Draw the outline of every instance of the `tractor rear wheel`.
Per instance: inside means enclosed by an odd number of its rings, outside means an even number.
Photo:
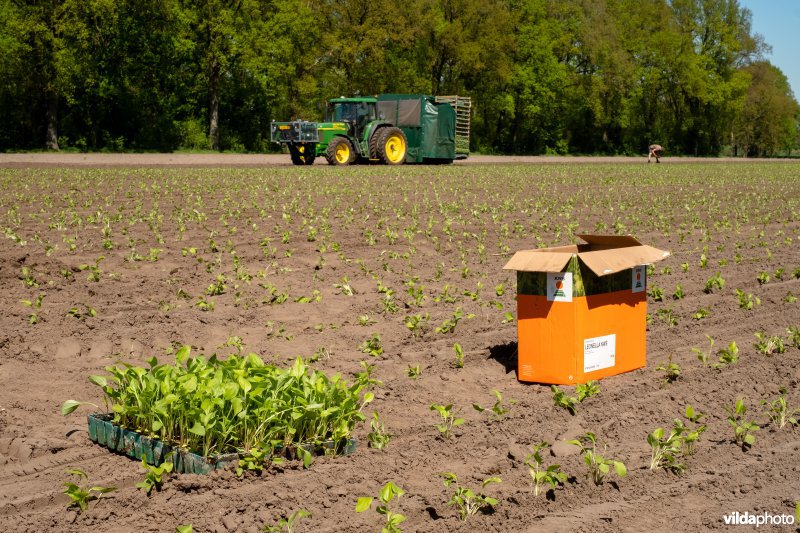
[[[326,160],[331,165],[350,165],[355,159],[355,152],[351,142],[346,137],[334,137],[328,145],[326,152]]]
[[[295,165],[313,165],[316,155],[316,146],[313,144],[308,145],[302,144],[300,145],[289,145],[289,149],[292,163]]]
[[[386,165],[397,165],[405,163],[408,145],[406,136],[400,128],[394,127],[385,127],[376,132],[376,146],[377,158]]]

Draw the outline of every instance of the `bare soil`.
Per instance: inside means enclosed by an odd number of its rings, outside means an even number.
[[[800,325],[800,304],[786,295],[800,295],[800,215],[800,163],[709,164],[664,158],[664,165],[619,165],[620,160],[568,165],[540,165],[549,159],[474,159],[448,167],[293,168],[280,156],[89,155],[1,154],[0,167],[0,288],[0,532],[169,531],[190,522],[196,531],[256,531],[303,507],[314,516],[298,523],[296,531],[351,532],[379,531],[382,516],[354,511],[358,496],[374,496],[390,479],[407,491],[393,510],[407,516],[404,532],[724,530],[723,515],[736,511],[793,515],[800,496],[799,430],[775,428],[760,401],[775,399],[780,386],[788,387],[789,406],[800,406],[800,349],[787,344],[785,354],[762,355],[754,346],[756,331],[787,338],[786,328]],[[294,463],[239,479],[232,471],[174,476],[149,497],[134,485],[145,477],[139,463],[90,442],[83,410],[64,419],[59,406],[70,398],[102,404],[101,394],[86,378],[121,360],[139,364],[154,355],[165,361],[172,346],[190,344],[197,353],[228,355],[235,350],[224,343],[238,335],[249,350],[279,364],[328,348],[314,366],[352,379],[364,360],[376,365],[375,376],[383,382],[366,414],[377,410],[393,438],[384,452],[367,447],[368,423],[355,429],[359,447],[353,456],[318,458],[308,471]],[[513,273],[501,270],[513,250],[568,243],[577,229],[612,232],[616,229],[674,254],[656,266],[648,284],[664,289],[664,301],[649,301],[648,367],[600,381],[601,393],[579,404],[575,416],[553,405],[549,386],[516,381],[516,326],[504,313],[516,314]],[[706,414],[707,429],[682,474],[651,470],[647,434],[680,418],[687,403]],[[597,486],[588,479],[582,457],[564,442],[588,431],[596,433],[606,455],[626,462],[629,476]],[[503,481],[486,489],[500,504],[461,522],[438,473],[447,470],[472,489],[490,475]],[[559,463],[570,481],[547,495],[532,496],[525,459],[533,443],[553,443],[545,463]],[[70,508],[63,491],[67,468],[85,469],[92,485],[117,487],[81,514]],[[750,417],[762,425],[751,450],[734,444],[725,408],[744,396]],[[700,364],[691,347],[707,348],[706,333],[718,340],[714,350],[736,340],[741,350],[739,362],[716,370]],[[430,404],[453,404],[466,421],[448,441],[438,435]],[[473,410],[472,404],[493,405],[492,390],[500,390],[509,413],[499,420]],[[428,313],[428,329],[416,340],[403,323],[404,316]],[[671,355],[683,370],[677,382],[665,385],[658,367]],[[452,335],[433,331],[459,307],[475,317],[462,319]],[[374,333],[380,333],[385,354],[373,359],[357,347]],[[398,312],[385,312],[377,281],[394,291]],[[203,293],[221,272],[227,279],[225,294],[209,298]],[[31,309],[19,302],[44,294],[37,324],[29,324]],[[739,309],[735,288],[761,298],[752,310]],[[708,278],[720,271],[725,288],[704,293]],[[270,303],[269,283],[289,296],[283,304]],[[454,368],[454,342],[463,345],[465,368]],[[406,288],[421,285],[425,298],[418,306]],[[214,311],[202,312],[196,305],[200,298],[214,300]],[[100,255],[100,281],[86,279]],[[337,286],[346,278],[357,294],[348,297]],[[691,318],[700,307],[711,311],[706,319]],[[408,378],[408,367],[421,367],[419,379]],[[762,271],[771,275],[767,284],[756,281]],[[672,298],[678,283],[686,296]],[[375,322],[360,326],[360,315]]]

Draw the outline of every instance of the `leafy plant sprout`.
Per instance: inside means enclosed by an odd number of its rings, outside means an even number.
[[[435,427],[439,432],[442,438],[449,440],[452,436],[452,429],[464,424],[465,420],[462,418],[456,417],[453,411],[453,405],[451,404],[446,405],[432,404],[429,410],[436,411],[440,417],[440,423],[435,425]]]
[[[681,369],[679,365],[672,361],[674,355],[670,354],[667,361],[656,368],[656,370],[664,373],[662,384],[670,384],[674,382],[679,378],[681,373]]]
[[[498,499],[486,495],[482,492],[477,492],[472,489],[463,486],[459,484],[457,476],[454,473],[448,472],[438,474],[444,478],[444,484],[447,488],[455,484],[455,489],[453,494],[447,504],[457,507],[460,519],[464,521],[482,509],[488,508],[492,508],[498,504]],[[489,485],[495,483],[501,483],[501,477],[490,477],[481,482],[481,489],[485,488]]]
[[[542,455],[542,451],[551,446],[546,441],[533,446],[531,453],[526,456],[525,465],[528,466],[531,482],[532,489],[534,496],[538,496],[543,486],[548,485],[552,491],[558,486],[567,483],[567,474],[561,471],[560,465],[554,464],[544,467]]]
[[[402,531],[399,525],[406,520],[405,516],[392,510],[392,508],[407,491],[390,481],[381,488],[378,497],[379,504],[376,509],[377,513],[385,517],[385,523],[382,529],[382,533],[398,533]],[[356,513],[366,512],[371,507],[374,497],[359,497],[356,506]]]
[[[88,481],[88,474],[83,470],[78,468],[66,469],[66,473],[77,477],[79,481],[80,485],[72,482],[63,482],[65,488],[64,492],[71,500],[68,507],[77,507],[78,512],[84,512],[88,509],[89,501],[98,500],[105,494],[116,490],[116,487],[88,486],[84,485],[81,481]]]
[[[297,522],[302,519],[308,519],[312,518],[312,513],[302,508],[292,512],[288,517],[281,518],[276,525],[265,525],[262,530],[267,533],[293,533],[296,531],[295,526]]]
[[[569,440],[568,443],[579,447],[581,453],[588,468],[587,476],[597,485],[602,484],[611,467],[613,467],[618,477],[622,478],[627,475],[627,470],[625,464],[621,461],[614,459],[604,457],[596,451],[596,436],[593,432],[588,432],[577,439]]]
[[[754,433],[760,429],[759,425],[753,421],[746,418],[747,409],[743,399],[739,398],[732,407],[725,405],[725,409],[728,413],[727,421],[734,428],[734,442],[741,445],[742,449],[746,450],[752,447],[756,441],[756,437]]]

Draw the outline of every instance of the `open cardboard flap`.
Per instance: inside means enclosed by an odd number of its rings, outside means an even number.
[[[577,255],[580,260],[598,276],[608,275],[640,265],[653,263],[668,257],[671,253],[641,243],[632,236],[577,234],[586,244],[529,250],[517,251],[503,268],[511,270],[533,272],[561,272],[573,255]]]

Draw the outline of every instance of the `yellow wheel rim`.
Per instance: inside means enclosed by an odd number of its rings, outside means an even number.
[[[335,154],[335,158],[338,163],[343,164],[348,162],[350,158],[350,150],[346,143],[341,143],[336,147]]]
[[[385,145],[385,150],[387,158],[391,163],[398,163],[404,160],[406,152],[406,146],[404,138],[396,133],[387,138]]]

